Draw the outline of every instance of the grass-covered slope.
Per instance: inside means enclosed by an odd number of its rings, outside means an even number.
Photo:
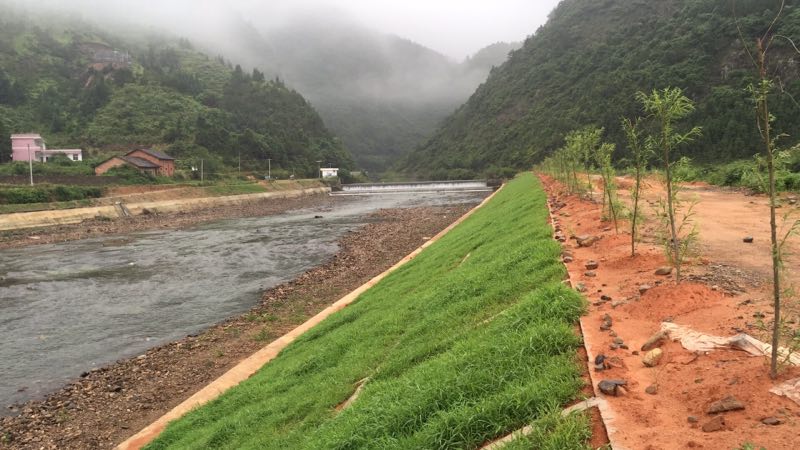
[[[570,131],[590,124],[605,127],[611,140],[618,145],[618,158],[626,157],[626,141],[619,125],[621,117],[635,117],[642,114],[634,93],[669,87],[681,87],[698,105],[690,122],[703,127],[703,136],[685,148],[685,154],[705,163],[750,157],[760,149],[760,137],[754,124],[754,109],[746,88],[754,80],[755,70],[740,41],[730,0],[563,0],[551,14],[548,23],[541,28],[479,87],[466,104],[449,117],[431,139],[407,157],[403,169],[422,177],[461,177],[480,174],[491,166],[520,168],[529,167],[563,144],[563,136]],[[751,46],[774,18],[781,0],[735,0],[743,36]],[[785,39],[777,39],[773,45],[771,73],[780,78],[782,87],[796,98],[800,93],[800,69],[795,51]],[[785,94],[771,99],[771,108],[780,120],[775,125],[790,135],[795,143],[800,133],[800,115],[795,101]],[[774,31],[797,41],[800,37],[800,0],[787,0],[783,18]]]
[[[552,412],[578,396],[582,383],[576,352],[581,340],[572,329],[584,309],[583,299],[561,283],[565,269],[558,259],[561,247],[552,240],[543,190],[531,174],[516,178],[483,208],[412,261],[360,297],[354,304],[334,315],[296,341],[250,379],[214,401],[172,424],[149,448],[203,448],[256,449],[473,448],[532,422],[538,426],[533,438],[517,443],[517,448],[583,449],[590,430],[584,418],[563,419]],[[348,408],[338,413],[336,407],[346,401],[364,378],[368,380],[359,398]]]

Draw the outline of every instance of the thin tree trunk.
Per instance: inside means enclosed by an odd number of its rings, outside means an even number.
[[[664,149],[665,171],[667,182],[667,209],[672,239],[673,262],[674,262],[676,270],[676,282],[680,283],[681,279],[681,267],[679,242],[676,227],[673,200],[673,190],[671,172],[669,145],[666,141],[666,137],[665,135]]]
[[[775,379],[778,375],[778,350],[780,342],[781,320],[780,266],[780,253],[777,232],[776,205],[776,190],[774,157],[771,139],[770,118],[768,103],[767,92],[760,92],[761,98],[760,113],[763,129],[768,168],[769,181],[770,215],[771,249],[772,253],[773,281],[774,321],[772,339],[772,348],[770,372],[771,378]],[[760,78],[762,82],[762,89],[767,78],[766,59],[766,52],[762,41],[758,40]]]
[[[638,213],[638,206],[640,190],[641,177],[640,173],[640,169],[637,165],[636,172],[636,177],[634,189],[634,194],[633,199],[634,203],[632,220],[631,233],[631,257],[635,256],[635,244],[637,231],[636,229],[637,225]]]

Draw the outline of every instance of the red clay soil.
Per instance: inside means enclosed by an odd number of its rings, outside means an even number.
[[[601,221],[601,204],[564,193],[561,185],[547,177],[542,177],[553,204],[566,205],[555,210],[555,217],[566,236],[594,235],[601,239],[589,248],[578,248],[575,239],[569,239],[563,245],[575,258],[567,265],[573,284],[584,283],[589,304],[589,314],[581,320],[590,359],[602,353],[611,364],[611,369],[592,373],[596,385],[600,380],[619,379],[627,381],[627,389],[618,397],[606,397],[616,417],[607,424],[614,444],[626,449],[682,449],[686,448],[735,449],[748,442],[770,450],[800,448],[800,406],[789,400],[769,393],[769,389],[780,382],[800,376],[800,369],[793,367],[783,369],[776,383],[768,377],[768,359],[733,350],[721,350],[700,354],[687,351],[679,343],[669,342],[661,346],[665,356],[655,368],[643,366],[640,348],[667,320],[712,335],[731,336],[743,331],[765,341],[766,336],[757,326],[760,320],[768,325],[770,321],[768,223],[764,199],[702,186],[688,187],[699,194],[698,214],[701,255],[684,267],[687,280],[676,286],[673,276],[656,276],[655,269],[667,265],[662,249],[654,244],[655,219],[650,218],[636,257],[630,255],[630,235],[623,224],[616,235],[612,223]],[[701,428],[716,417],[707,413],[710,404],[731,395],[744,404],[744,410],[723,413],[724,425],[720,431],[706,432]],[[612,317],[613,325],[611,331],[601,331],[601,325],[606,314]],[[659,194],[659,188],[653,183],[645,198],[653,201]],[[600,266],[587,276],[586,262],[596,260]],[[781,425],[764,425],[761,420],[770,417],[780,419]],[[616,338],[621,339],[627,348],[611,349]],[[742,238],[746,235],[754,236],[756,244],[744,244]],[[641,295],[638,288],[644,283],[653,287]],[[644,391],[652,384],[658,388],[654,396]],[[612,298],[603,302],[602,295]]]

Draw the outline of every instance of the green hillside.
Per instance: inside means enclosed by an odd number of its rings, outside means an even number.
[[[126,30],[126,35],[109,33],[82,21],[21,13],[0,3],[0,157],[0,162],[8,162],[10,150],[9,134],[17,132],[37,132],[43,135],[51,147],[67,146],[85,148],[92,157],[139,146],[156,146],[187,162],[201,158],[206,159],[206,167],[212,174],[237,165],[240,157],[244,169],[262,170],[270,157],[274,169],[294,170],[298,175],[314,176],[318,161],[348,168],[352,161],[341,143],[328,131],[319,115],[300,94],[288,88],[279,80],[270,80],[258,71],[246,72],[220,58],[211,58],[199,52],[186,40]],[[115,50],[121,61],[107,65],[103,57]]]
[[[550,19],[504,65],[493,70],[487,81],[450,117],[428,142],[414,150],[399,166],[407,172],[434,178],[480,175],[489,167],[527,168],[563,144],[564,134],[589,123],[607,128],[610,139],[618,145],[617,160],[626,156],[625,140],[619,125],[620,117],[641,115],[634,93],[672,86],[682,88],[699,106],[690,122],[703,126],[703,136],[684,150],[685,154],[703,163],[749,157],[758,151],[759,137],[755,129],[753,108],[746,89],[755,73],[738,37],[730,0],[563,0],[551,14]],[[777,11],[778,0],[736,0],[743,35],[753,39],[766,28]],[[783,39],[775,41],[773,72],[779,76],[786,91],[800,95],[800,58]],[[779,118],[779,130],[796,137],[800,136],[800,108],[789,95],[774,97],[771,108]],[[778,29],[779,34],[800,38],[800,2],[790,0]]]

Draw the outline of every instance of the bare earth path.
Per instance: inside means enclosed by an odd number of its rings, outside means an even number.
[[[593,381],[621,379],[628,383],[617,397],[607,396],[616,416],[609,424],[613,442],[625,449],[682,449],[686,448],[735,449],[748,442],[773,450],[797,448],[797,436],[800,431],[800,405],[770,393],[773,382],[768,376],[768,360],[739,351],[726,349],[699,353],[690,352],[677,342],[665,342],[661,347],[664,355],[656,367],[644,367],[641,346],[668,321],[705,333],[722,336],[732,336],[743,331],[764,340],[759,323],[769,324],[769,242],[765,199],[701,185],[688,186],[683,195],[697,196],[696,219],[699,225],[701,254],[687,266],[688,280],[676,286],[672,276],[656,276],[654,270],[666,264],[662,249],[653,243],[658,225],[653,217],[654,208],[644,205],[650,218],[637,256],[630,257],[630,235],[624,231],[616,234],[611,223],[601,221],[600,205],[565,194],[558,182],[545,178],[555,215],[567,240],[563,246],[574,260],[567,264],[572,282],[584,284],[590,304],[589,314],[581,320],[590,359],[602,354],[609,364],[606,370],[592,372]],[[733,395],[745,408],[716,415],[708,412],[712,404]],[[581,247],[569,236],[596,236],[601,239],[589,247]],[[647,201],[655,202],[662,191],[654,181],[645,195]],[[800,377],[799,368],[785,368],[779,381]],[[776,418],[779,425],[766,425],[762,419]],[[754,236],[754,244],[743,243],[743,236]],[[592,260],[600,266],[592,271],[585,266]],[[610,330],[603,326],[606,316],[612,320]],[[796,313],[789,318],[796,328]],[[644,284],[651,288],[640,291]]]

